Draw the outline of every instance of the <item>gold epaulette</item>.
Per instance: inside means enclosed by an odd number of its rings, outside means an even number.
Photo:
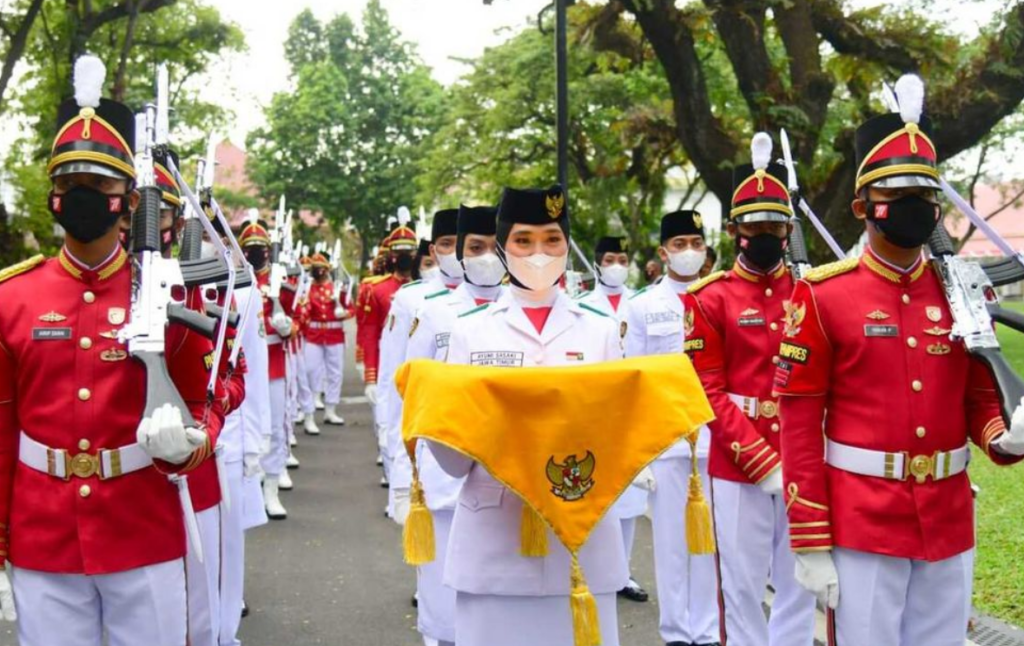
[[[687,290],[687,293],[696,293],[708,285],[725,277],[727,272],[723,271],[716,271],[701,279],[692,284]]]
[[[363,284],[367,284],[372,285],[380,282],[387,279],[392,274],[385,274],[383,275],[378,275],[370,276],[365,278],[360,282]]]
[[[0,284],[14,277],[27,272],[31,270],[45,262],[46,258],[41,254],[32,257],[26,260],[4,269],[0,270]]]
[[[858,266],[860,261],[859,257],[853,257],[830,263],[814,268],[807,272],[802,278],[811,283],[819,283],[835,276],[850,272]]]

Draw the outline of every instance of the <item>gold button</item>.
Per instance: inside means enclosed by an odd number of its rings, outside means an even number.
[[[779,357],[777,356],[773,356],[772,358],[772,362],[774,365],[778,365],[780,362],[781,361]]]
[[[910,303],[910,298],[908,294],[903,294],[902,297],[902,302],[907,305]]]
[[[770,288],[766,288],[765,292],[765,296],[767,297],[771,297],[773,294],[773,290]]]
[[[88,485],[82,485],[79,491],[81,498],[88,498],[91,494],[91,487]]]
[[[911,336],[907,338],[907,345],[911,348],[916,348],[918,344],[917,340],[916,338]]]
[[[918,438],[922,438],[926,436],[926,431],[925,427],[921,426],[918,426],[915,432]]]
[[[88,304],[94,303],[96,298],[94,293],[90,291],[86,291],[83,295],[83,299],[85,303],[90,303]]]
[[[82,337],[80,340],[80,348],[84,350],[89,350],[92,346],[92,340],[88,337]]]
[[[772,331],[777,331],[778,327],[777,323],[773,322],[769,326]]]
[[[89,389],[85,388],[81,388],[78,392],[78,398],[82,401],[88,401],[91,397],[91,393]]]
[[[78,444],[79,451],[87,451],[91,448],[91,443],[86,439],[81,439]]]
[[[921,381],[919,380],[914,380],[912,383],[912,389],[916,392],[921,392],[923,389],[923,385]]]
[[[779,432],[780,428],[779,424],[774,422],[771,426],[772,433],[773,432]]]

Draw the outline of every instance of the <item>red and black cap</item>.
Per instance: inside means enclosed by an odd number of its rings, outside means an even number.
[[[394,229],[388,237],[388,251],[392,253],[407,251],[415,252],[418,246],[416,234],[411,228],[406,225],[401,225]]]
[[[135,179],[133,147],[135,139],[135,116],[127,106],[101,97],[107,70],[100,59],[91,55],[84,55],[76,61],[74,69],[75,96],[62,102],[58,110],[57,131],[52,147],[47,172],[52,177],[74,173],[92,173],[122,179]]]
[[[330,269],[331,265],[328,257],[325,252],[317,252],[310,259],[310,266],[313,267],[325,268]]]
[[[168,160],[172,161],[174,168],[180,168],[179,156],[176,152],[168,148],[161,147],[154,151],[154,172],[157,186],[162,190],[162,201],[161,208],[178,210],[182,204],[180,188],[171,171]]]
[[[702,215],[698,211],[685,209],[671,212],[664,215],[661,220],[660,231],[660,243],[663,244],[675,237],[686,235],[697,235],[705,238]]]
[[[923,115],[924,85],[920,78],[915,75],[903,75],[895,85],[895,95],[900,111],[872,118],[857,129],[855,136],[856,159],[858,167],[855,188],[855,193],[868,186],[884,188],[895,188],[918,186],[936,189],[940,188],[937,166],[937,151],[931,138],[932,128],[930,120]]]
[[[759,132],[754,135],[751,144],[752,164],[734,167],[734,189],[729,216],[730,221],[739,224],[768,221],[788,222],[792,214],[789,192],[787,186],[787,174],[784,166],[771,160],[773,146],[771,138],[767,133]]]
[[[265,246],[269,247],[271,243],[270,236],[266,228],[262,222],[251,222],[244,227],[239,236],[239,245],[243,247],[252,246]]]
[[[457,235],[457,225],[459,209],[445,209],[435,212],[432,223],[431,236],[431,241],[435,241],[442,237],[446,236]]]

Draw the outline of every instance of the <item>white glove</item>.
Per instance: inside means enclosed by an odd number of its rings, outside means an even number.
[[[143,419],[137,429],[137,441],[150,457],[174,464],[182,464],[187,461],[195,449],[203,445],[207,440],[206,434],[195,428],[185,428],[180,410],[171,404],[165,404],[154,411],[152,417]]]
[[[277,313],[271,319],[271,324],[280,337],[286,337],[291,334],[292,324],[292,319],[283,313]]]
[[[631,483],[632,486],[636,487],[649,492],[654,492],[656,488],[656,482],[653,472],[649,466],[645,466]]]
[[[340,319],[344,317],[345,313],[345,309],[339,305],[334,310],[334,314],[335,318]]]
[[[263,473],[259,454],[245,454],[243,457],[243,474],[245,478],[255,478],[260,477]]]
[[[378,402],[378,390],[376,384],[368,384],[365,388],[364,393],[366,397],[370,404],[375,406]]]
[[[795,553],[795,579],[804,588],[816,596],[822,605],[834,610],[838,607],[840,596],[838,574],[834,564],[831,552],[825,551],[821,552]]]
[[[1013,413],[1010,429],[991,442],[991,445],[997,449],[1002,453],[1009,455],[1018,456],[1024,455],[1024,397],[1021,402]]]
[[[396,488],[393,492],[392,516],[394,521],[398,524],[404,526],[410,511],[411,500],[409,488]]]
[[[17,620],[17,613],[14,598],[13,588],[7,573],[0,568],[0,615],[4,621],[13,622]]]
[[[777,468],[758,484],[762,491],[769,495],[775,496],[783,494],[784,486],[781,468]]]

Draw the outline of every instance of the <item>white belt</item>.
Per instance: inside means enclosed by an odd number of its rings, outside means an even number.
[[[886,452],[859,448],[839,443],[829,439],[826,448],[826,462],[835,468],[862,475],[894,480],[904,481],[913,476],[920,485],[928,479],[939,480],[954,476],[966,470],[971,456],[967,445],[951,451],[938,451],[928,455],[923,454],[911,456],[909,452]]]
[[[755,397],[729,393],[728,397],[741,411],[745,415],[755,420],[760,417],[769,418],[774,418],[778,416],[778,402],[770,399],[764,400],[760,400]]]
[[[110,450],[101,450],[94,454],[83,452],[73,455],[62,449],[52,449],[34,440],[23,431],[20,433],[19,460],[27,466],[35,470],[66,481],[72,477],[87,478],[97,475],[102,481],[146,468],[153,464],[151,457],[145,452],[140,444],[133,444]]]
[[[282,344],[282,338],[277,334],[268,334],[266,338],[268,345]]]
[[[343,325],[342,321],[326,322],[317,322],[311,321],[308,326],[312,329],[342,329]]]

